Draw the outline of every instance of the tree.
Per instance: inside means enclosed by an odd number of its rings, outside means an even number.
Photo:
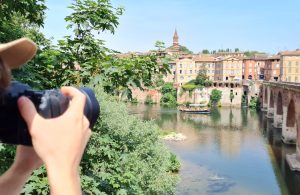
[[[240,51],[239,48],[235,48],[235,52],[239,52]]]
[[[209,54],[210,53],[209,50],[205,49],[203,51],[202,49],[202,54]]]
[[[160,91],[161,91],[162,95],[161,100],[160,98],[160,102],[162,105],[169,106],[175,106],[177,102],[177,91],[175,87],[174,88],[173,83],[165,83],[162,87]]]
[[[156,41],[155,43],[155,47],[156,47],[158,52],[160,52],[164,51],[166,47],[165,48],[165,43],[161,41]]]
[[[194,53],[185,46],[180,45],[180,46],[179,50],[185,53],[189,54],[193,54]]]
[[[213,105],[216,105],[221,99],[222,95],[222,91],[215,89],[213,89],[210,96],[210,100]]]

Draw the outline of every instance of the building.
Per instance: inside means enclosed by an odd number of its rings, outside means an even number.
[[[275,55],[275,56],[268,57],[265,62],[264,72],[264,76],[266,81],[278,81],[280,74],[280,57],[279,55]]]
[[[180,56],[177,60],[176,58],[176,66],[175,79],[175,83],[179,85],[181,85],[188,82],[193,79],[195,79],[197,75],[195,65],[195,60],[194,62],[193,57],[192,55],[186,56],[188,55],[181,57]]]
[[[243,59],[243,74],[242,79],[257,80],[263,80],[264,78],[264,74],[265,62],[266,58],[250,57]]]
[[[214,79],[220,81],[241,81],[243,73],[242,72],[243,66],[243,62],[242,58],[234,57],[230,57],[226,57],[225,58],[221,57],[218,57],[216,61],[215,70],[215,74]]]
[[[294,51],[287,51],[279,53],[280,57],[280,79],[281,81],[294,82],[300,82],[300,51],[298,50]]]
[[[207,55],[201,54],[203,55],[196,56],[192,59],[195,61],[195,70],[198,75],[201,71],[204,72],[205,72],[208,77],[209,80],[214,80],[215,72],[215,70],[216,58],[209,55]]]

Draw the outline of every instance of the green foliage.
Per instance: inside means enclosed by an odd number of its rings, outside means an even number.
[[[242,101],[241,102],[242,106],[248,106],[248,100],[247,95],[242,95]]]
[[[230,101],[232,102],[235,96],[233,92],[234,91],[230,91]]]
[[[167,106],[169,107],[176,106],[177,102],[175,95],[174,97],[171,93],[167,93],[163,95],[160,100],[161,105]]]
[[[173,172],[177,172],[175,173],[179,172],[181,165],[176,155],[172,153],[171,152],[170,159],[170,163],[171,161],[170,167],[169,169]]]
[[[244,55],[248,57],[253,57],[258,54],[266,54],[264,52],[254,51],[246,51],[245,53],[244,51]]]
[[[153,100],[151,95],[147,95],[144,103],[147,104],[154,104]]]
[[[187,107],[191,106],[189,105],[192,104],[191,102],[187,101],[188,102],[184,102],[183,105]]]
[[[210,99],[212,105],[216,105],[221,99],[222,95],[222,91],[215,89],[214,88],[211,92]]]
[[[197,88],[197,85],[189,83],[187,83],[183,85],[182,86],[183,91],[188,91],[189,92],[189,96],[191,96],[193,91]]]
[[[161,91],[162,94],[166,94],[169,93],[173,95],[175,98],[177,94],[176,88],[173,86],[173,83],[168,82],[166,83],[162,86],[160,91]]]
[[[185,46],[180,45],[179,50],[187,54],[193,54],[193,52],[191,51]]]
[[[211,52],[207,49],[203,49],[205,50],[202,50],[202,54],[209,54]]]
[[[177,103],[177,91],[175,87],[174,88],[173,83],[165,83],[161,88],[160,90],[162,94],[162,96],[160,100],[160,103],[163,105],[170,107],[175,106]]]
[[[259,98],[257,97],[251,97],[249,105],[249,108],[253,110],[259,110],[260,109],[260,105]]]
[[[43,25],[44,21],[44,17],[46,8],[44,0],[29,0],[31,1],[25,0],[1,0],[0,7],[0,16],[1,20],[0,23],[9,21],[16,15],[20,15],[26,19],[31,23],[32,23],[36,24],[40,26]]]
[[[132,98],[131,101],[131,103],[135,104],[139,103],[138,102],[137,98]]]
[[[125,105],[113,101],[100,89],[96,89],[97,95],[101,104],[101,119],[94,129],[94,133],[88,147],[82,163],[82,173],[91,179],[90,183],[94,182],[99,190],[108,194],[115,194],[122,191],[128,194],[161,194],[174,193],[176,181],[176,176],[171,174],[171,155],[166,149],[163,144],[158,138],[160,129],[152,122],[143,122],[135,117],[128,115]],[[83,186],[84,190],[89,188],[87,186]]]

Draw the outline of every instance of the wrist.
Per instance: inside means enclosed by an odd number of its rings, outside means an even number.
[[[46,167],[50,186],[51,192],[51,194],[72,194],[76,195],[77,194],[81,194],[80,179],[80,177],[77,168],[68,167],[60,166],[54,165],[56,164],[48,165],[46,163]]]

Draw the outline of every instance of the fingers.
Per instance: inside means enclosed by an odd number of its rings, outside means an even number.
[[[21,115],[27,124],[28,128],[31,129],[34,120],[35,120],[40,117],[36,110],[35,106],[34,105],[31,101],[31,100],[26,97],[23,96],[18,99],[18,107]]]
[[[68,109],[69,110],[77,114],[82,113],[83,115],[84,105],[85,107],[86,98],[84,94],[77,89],[73,87],[63,87],[62,86],[61,91],[65,96],[67,96],[71,97],[71,100],[70,105]]]

